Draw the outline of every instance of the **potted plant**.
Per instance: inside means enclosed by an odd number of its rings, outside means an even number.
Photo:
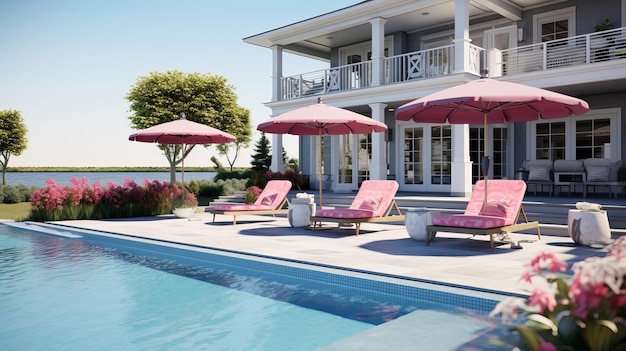
[[[193,193],[189,192],[185,192],[178,196],[177,196],[172,199],[172,211],[175,216],[181,218],[187,218],[192,216],[195,212],[197,208],[198,204],[197,198]]]

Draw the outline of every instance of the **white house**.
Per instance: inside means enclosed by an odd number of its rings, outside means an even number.
[[[584,115],[559,119],[489,126],[490,178],[513,178],[524,160],[607,158],[620,161],[626,151],[626,124],[621,112],[626,106],[626,0],[370,0],[245,38],[244,42],[271,49],[272,59],[272,100],[266,103],[274,115],[316,103],[319,96],[327,104],[355,111],[387,124],[388,132],[369,135],[325,136],[320,147],[318,137],[300,137],[300,163],[303,173],[310,175],[311,185],[316,187],[318,176],[323,176],[325,190],[354,190],[364,179],[396,179],[401,190],[466,195],[480,175],[480,156],[483,152],[483,125],[437,125],[395,121],[394,109],[405,103],[436,91],[476,79],[486,73],[489,77],[549,89],[581,98],[589,103],[591,111]],[[282,76],[283,56],[286,52],[329,63],[327,69],[290,76]],[[281,152],[274,152],[273,170],[283,170]],[[273,150],[282,150],[282,135],[272,135]]]

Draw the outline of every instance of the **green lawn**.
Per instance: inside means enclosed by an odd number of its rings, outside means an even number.
[[[0,204],[0,219],[9,219],[18,221],[23,220],[27,218],[30,212],[31,206],[31,202],[21,202],[23,203],[11,204]]]

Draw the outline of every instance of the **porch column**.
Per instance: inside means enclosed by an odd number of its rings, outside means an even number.
[[[469,124],[452,124],[452,156],[451,175],[452,179],[450,195],[455,196],[469,196],[472,191],[472,181],[471,183],[472,172],[471,163],[469,155]]]
[[[387,20],[382,18],[375,18],[369,21],[372,27],[372,55],[371,59],[372,69],[372,80],[371,85],[376,86],[383,85],[385,77],[384,72],[384,37],[385,33],[384,26]]]
[[[370,166],[370,179],[375,180],[387,180],[387,168],[386,161],[384,132],[376,132],[372,134],[372,156]],[[388,104],[380,103],[370,104],[372,119],[380,122],[385,123],[385,109]]]
[[[270,169],[275,172],[284,172],[285,170],[283,159],[282,154],[283,156],[283,136],[280,134],[272,134],[272,160],[271,164]]]
[[[454,73],[460,73],[468,71],[470,66],[469,63],[469,44],[471,40],[469,38],[469,0],[455,0],[455,18],[454,31],[455,33],[453,42],[454,44]]]
[[[281,86],[280,81],[282,77],[282,68],[283,64],[282,61],[283,47],[279,45],[275,45],[271,47],[272,53],[272,102],[279,101],[282,95],[281,92]]]

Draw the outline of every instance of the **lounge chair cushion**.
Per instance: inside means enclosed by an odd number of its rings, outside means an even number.
[[[374,216],[374,211],[370,210],[358,209],[352,209],[340,208],[342,209],[337,209],[317,210],[315,214],[316,217],[342,218],[348,219],[359,218],[366,218]]]
[[[499,217],[475,215],[449,215],[447,216],[436,216],[432,218],[432,223],[435,225],[470,228],[484,229],[491,228],[501,227],[506,225],[506,217]]]
[[[215,210],[224,211],[243,211],[264,210],[271,210],[275,208],[274,206],[268,205],[246,204],[217,204],[213,206]]]
[[[365,210],[369,210],[373,211],[377,209],[382,199],[382,197],[366,197],[361,203],[359,207],[359,209]]]

